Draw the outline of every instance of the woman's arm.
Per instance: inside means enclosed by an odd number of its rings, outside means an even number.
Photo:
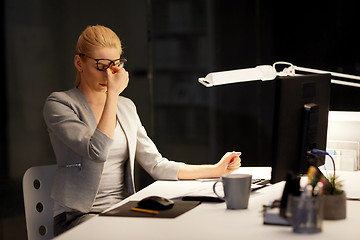
[[[123,68],[116,67],[112,65],[106,72],[108,81],[107,84],[107,92],[106,99],[103,111],[97,127],[101,131],[111,138],[113,138],[115,128],[116,124],[116,117],[117,111],[118,97],[124,90],[127,86],[129,81],[129,76],[127,71]]]
[[[105,161],[109,147],[112,144],[113,140],[99,130],[95,130],[97,122],[91,113],[90,107],[86,107],[85,98],[80,98],[81,94],[77,89],[73,89],[66,92],[56,92],[51,94],[46,100],[43,111],[45,123],[46,123],[51,141],[55,152],[65,156],[67,151],[63,149],[67,148],[70,149],[82,157],[91,159],[97,161]],[[71,158],[67,158],[66,160],[71,160]]]
[[[186,164],[181,166],[178,172],[178,179],[191,179],[208,178],[212,178],[219,177],[224,174],[232,172],[237,169],[241,166],[241,161],[240,156],[241,154],[233,152],[227,152],[221,159],[217,164],[211,165],[190,165]]]

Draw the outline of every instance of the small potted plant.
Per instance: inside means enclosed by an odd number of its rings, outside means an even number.
[[[333,165],[333,173],[328,175],[325,179],[325,188],[323,188],[323,192],[324,196],[323,200],[324,206],[324,213],[323,218],[326,220],[331,220],[346,219],[346,194],[343,188],[342,182],[341,182],[336,174],[335,166],[335,162],[332,156],[327,152],[322,150],[316,149],[312,149],[311,153],[317,155],[324,155],[328,156],[331,160]]]
[[[342,187],[343,187],[342,183],[335,174],[335,170],[334,169],[334,174],[330,175],[327,179],[324,194],[324,219],[329,220],[334,220],[345,219],[346,217],[346,196],[345,192]]]

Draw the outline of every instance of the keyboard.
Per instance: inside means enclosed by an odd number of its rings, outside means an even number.
[[[270,180],[268,179],[252,179],[251,192],[252,190],[252,192],[262,188],[268,186],[268,185],[270,182]]]
[[[269,179],[252,179],[252,184],[263,185],[265,185],[271,182],[270,181]]]

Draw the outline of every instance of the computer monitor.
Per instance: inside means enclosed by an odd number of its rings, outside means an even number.
[[[282,77],[278,77],[270,81],[258,81],[220,85],[215,87],[213,114],[214,118],[213,129],[214,129],[212,149],[217,160],[225,151],[241,151],[242,166],[271,166],[272,170],[271,182],[274,183],[285,180],[287,173],[291,171],[295,174],[301,174],[307,172],[308,160],[315,165],[322,165],[325,158],[308,158],[306,151],[312,148],[316,148],[325,150],[326,146],[327,127],[330,95],[331,74],[310,74]]]
[[[314,148],[326,150],[327,129],[330,98],[330,88],[331,74],[313,74],[306,75],[283,77],[278,77],[275,79],[276,83],[274,111],[273,146],[273,150],[271,163],[272,171],[271,182],[273,183],[285,180],[286,176],[290,171],[296,174],[303,174],[307,172],[309,165],[319,166],[325,164],[325,157],[308,154],[307,152]]]

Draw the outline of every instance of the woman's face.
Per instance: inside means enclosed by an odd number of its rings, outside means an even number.
[[[81,64],[81,72],[80,70],[81,79],[79,87],[85,87],[90,90],[93,90],[99,92],[106,92],[107,88],[107,82],[108,74],[111,74],[111,67],[110,67],[104,71],[97,70],[97,61],[93,59],[104,59],[115,60],[120,58],[119,50],[115,48],[97,48],[88,56],[83,56],[80,58]]]

